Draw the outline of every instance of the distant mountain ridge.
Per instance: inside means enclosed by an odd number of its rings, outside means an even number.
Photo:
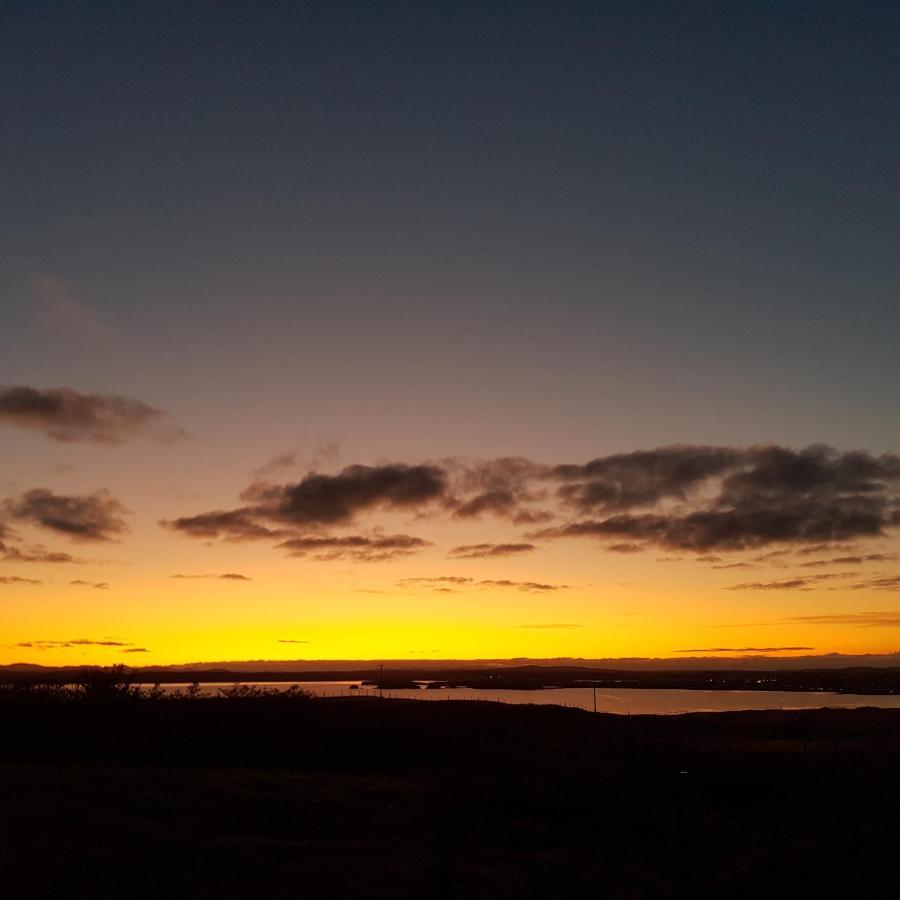
[[[442,660],[435,659],[305,660],[245,660],[198,662],[164,665],[134,666],[134,670],[149,675],[155,672],[181,671],[202,672],[216,671],[236,673],[371,672],[382,666],[393,671],[541,667],[561,669],[604,669],[616,671],[775,670],[797,670],[863,667],[883,668],[900,667],[900,651],[891,653],[854,655],[835,653],[815,655],[777,657],[768,655],[667,657],[651,658],[576,658],[564,657],[533,659],[529,658]],[[97,667],[84,665],[48,666],[34,663],[18,662],[0,666],[0,672],[62,672]]]

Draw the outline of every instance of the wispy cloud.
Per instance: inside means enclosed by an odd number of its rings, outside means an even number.
[[[487,579],[476,582],[478,587],[503,588],[510,588],[528,592],[549,592],[569,589],[568,585],[551,584],[531,581],[516,581],[505,579],[493,580]]]
[[[312,453],[308,455],[303,454],[299,449],[294,449],[275,454],[268,461],[253,472],[253,477],[258,481],[265,481],[278,474],[290,470],[300,469],[314,472],[322,467],[330,467],[340,460],[341,454],[337,441],[320,439]]]
[[[402,587],[411,587],[424,586],[443,591],[449,590],[447,585],[458,587],[515,589],[527,592],[547,592],[568,589],[569,586],[528,581],[517,581],[506,579],[485,579],[477,580],[471,577],[455,576],[439,576],[435,577],[418,577],[403,579],[397,583]]]
[[[115,337],[115,333],[111,327],[100,319],[86,304],[75,299],[69,287],[60,278],[47,274],[38,274],[34,280],[34,296],[38,317],[42,323],[68,339],[75,337],[91,343],[106,343]]]
[[[438,576],[434,577],[413,577],[402,579],[397,584],[403,587],[422,585],[429,585],[445,583],[462,586],[475,583],[475,579],[470,577],[462,576]]]
[[[868,562],[895,562],[899,556],[895,553],[869,553],[867,554],[853,555],[834,557],[829,559],[808,561],[808,562],[798,564],[800,568],[815,568],[833,565],[859,565]]]
[[[816,648],[804,646],[783,646],[781,647],[720,647],[694,648],[675,650],[674,653],[711,653],[715,652],[756,653],[788,652],[797,651],[811,651]]]
[[[465,559],[508,557],[530,552],[536,549],[535,545],[530,543],[480,543],[478,544],[462,545],[455,547],[449,551],[448,558]]]
[[[850,590],[900,591],[900,575],[882,576],[873,577],[850,585]]]
[[[25,648],[39,650],[80,647],[85,646],[113,648],[130,648],[136,646],[132,643],[109,639],[96,639],[78,638],[65,640],[37,640],[21,642],[11,645],[18,648]]]
[[[251,581],[251,578],[242,574],[236,573],[206,574],[184,574],[178,573],[170,576],[170,578],[175,579],[189,580],[198,579],[213,579],[233,581]]]
[[[337,536],[311,536],[290,538],[277,546],[281,549],[289,550],[291,556],[304,557],[312,554],[313,558],[320,561],[333,561],[351,559],[361,562],[381,562],[409,556],[431,546],[431,542],[418,537],[404,534],[386,535],[375,534],[371,536],[359,535]]]
[[[726,590],[739,591],[747,590],[758,591],[799,590],[813,590],[822,582],[853,577],[857,574],[853,572],[845,573],[832,573],[812,575],[800,577],[766,582],[748,582],[729,586]]]
[[[838,613],[791,617],[783,620],[787,623],[794,623],[806,625],[844,625],[866,627],[900,627],[900,611],[868,611],[861,612]]]

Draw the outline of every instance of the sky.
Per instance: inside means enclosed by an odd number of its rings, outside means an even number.
[[[0,11],[0,464],[0,663],[148,664],[230,659],[604,657],[900,651],[900,409],[896,344],[900,326],[899,8],[891,2],[675,3],[271,2],[6,3]]]

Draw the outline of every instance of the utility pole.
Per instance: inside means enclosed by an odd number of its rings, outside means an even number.
[[[596,713],[597,711],[596,687],[596,684],[592,684],[593,704],[593,712]]]
[[[379,679],[379,697],[383,699],[383,675],[384,665],[379,663],[380,674]]]

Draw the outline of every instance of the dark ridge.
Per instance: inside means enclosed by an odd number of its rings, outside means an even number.
[[[550,687],[576,687],[666,689],[789,691],[879,695],[900,694],[900,668],[856,666],[831,669],[756,670],[721,669],[634,671],[583,667],[526,665],[518,667],[486,668],[464,668],[384,667],[383,674],[380,667],[307,671],[265,670],[236,672],[228,669],[192,669],[137,667],[129,669],[129,680],[148,684],[272,682],[276,683],[357,680],[391,689],[418,687],[417,682],[436,682],[445,686],[469,687],[482,692],[494,690],[538,690]],[[76,684],[103,670],[92,667],[34,668],[19,665],[0,668],[0,684]]]

